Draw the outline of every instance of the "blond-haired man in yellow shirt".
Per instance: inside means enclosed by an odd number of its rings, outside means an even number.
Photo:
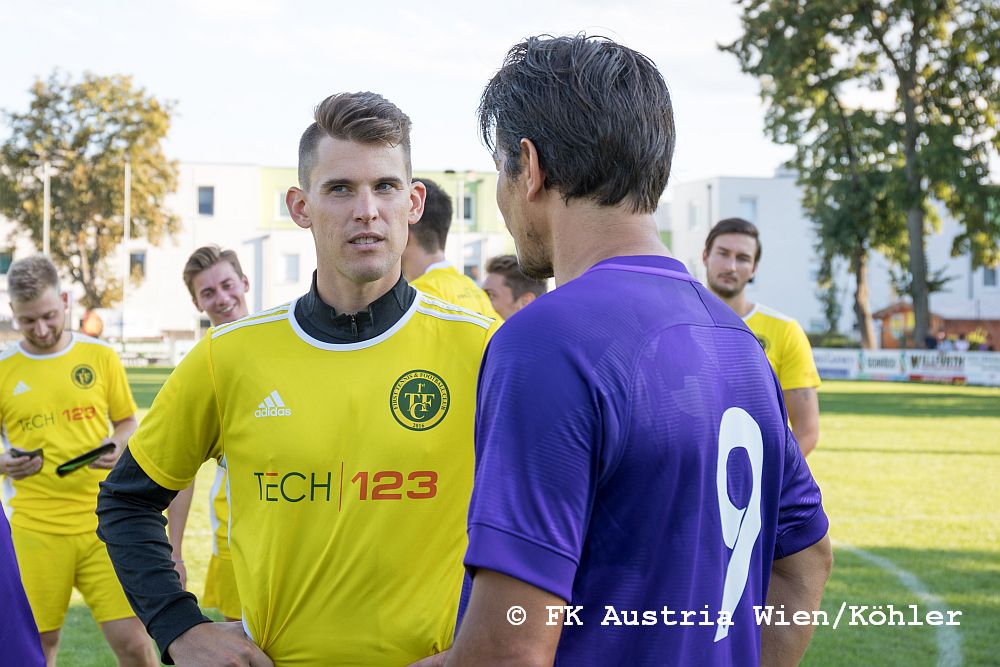
[[[820,381],[808,339],[797,320],[766,306],[750,302],[745,296],[745,287],[753,278],[757,270],[762,251],[758,230],[754,224],[741,218],[728,218],[717,223],[708,235],[703,253],[703,261],[706,267],[708,287],[740,316],[760,341],[780,383],[791,427],[803,453],[807,455],[817,446],[819,438],[819,407],[817,391]]]
[[[99,482],[107,476],[136,426],[135,407],[122,364],[112,348],[99,340],[65,329],[69,295],[61,290],[56,268],[47,257],[38,255],[13,262],[7,275],[12,315],[24,339],[0,354],[0,416],[3,428],[3,451],[0,455],[0,473],[3,477],[3,504],[9,518],[24,587],[38,627],[47,665],[55,665],[61,631],[73,587],[79,589],[121,666],[156,665],[151,642],[125,598],[103,544],[97,539],[95,509]],[[112,450],[89,464],[58,474],[57,467],[101,445],[113,445]]]

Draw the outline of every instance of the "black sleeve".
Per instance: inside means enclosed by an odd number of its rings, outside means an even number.
[[[166,651],[171,642],[194,625],[211,621],[201,613],[196,597],[182,588],[171,558],[171,549],[165,530],[166,520],[163,513],[177,493],[160,486],[145,473],[126,448],[116,466],[101,485],[97,506],[99,525],[97,535],[105,544],[128,601],[159,647],[164,664],[174,664]]]

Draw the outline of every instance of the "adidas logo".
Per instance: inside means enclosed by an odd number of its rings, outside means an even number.
[[[276,390],[270,393],[258,406],[254,414],[256,418],[273,417],[280,417],[291,416],[292,412],[290,408],[287,407]]]
[[[31,390],[31,387],[24,382],[20,380],[15,387],[13,391],[13,395],[16,396],[27,392]]]

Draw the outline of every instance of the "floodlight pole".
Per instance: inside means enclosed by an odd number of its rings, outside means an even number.
[[[125,352],[125,302],[130,273],[130,256],[129,252],[130,230],[131,168],[130,161],[126,156],[124,168],[124,202],[123,225],[123,254],[121,316],[121,338],[122,352]]]
[[[42,250],[44,255],[48,256],[50,252],[50,227],[51,205],[50,180],[50,163],[46,160],[42,164],[43,176],[43,219]]]

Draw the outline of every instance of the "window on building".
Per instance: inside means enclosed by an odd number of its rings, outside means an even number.
[[[280,219],[291,219],[290,213],[287,206],[284,192],[280,191],[276,193],[277,203],[277,217]]]
[[[757,198],[749,196],[741,196],[738,201],[739,211],[739,217],[740,217],[752,223],[756,224],[757,220]]]
[[[689,230],[693,230],[697,227],[698,221],[698,209],[697,205],[693,203],[689,203],[688,210],[688,224]]]
[[[300,271],[300,258],[299,254],[284,254],[284,269],[285,281],[289,283],[295,283],[299,281]]]
[[[474,221],[474,211],[475,203],[473,194],[466,193],[463,198],[463,219],[469,221]]]
[[[983,283],[984,287],[997,287],[997,278],[998,270],[996,267],[992,268],[986,267],[983,273]]]
[[[130,268],[130,276],[141,281],[145,276],[145,272],[146,252],[144,251],[130,252],[130,260],[129,264]]]
[[[198,213],[202,215],[214,216],[214,186],[202,186],[198,188]]]
[[[0,251],[0,275],[6,275],[13,261],[13,251]]]

